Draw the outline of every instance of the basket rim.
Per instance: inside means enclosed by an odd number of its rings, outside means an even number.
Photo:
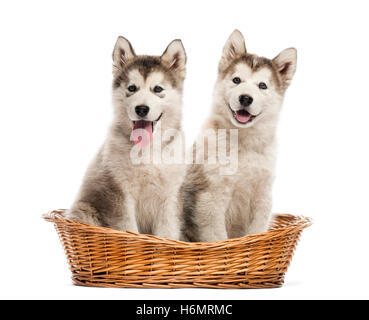
[[[137,233],[129,231],[121,231],[105,227],[95,226],[79,222],[74,220],[67,219],[62,215],[67,209],[60,209],[51,211],[41,216],[44,220],[51,222],[57,225],[66,225],[70,228],[77,229],[84,232],[100,233],[126,239],[129,238],[134,240],[154,243],[162,245],[172,246],[186,248],[192,248],[196,249],[211,248],[221,249],[228,248],[235,245],[245,244],[249,244],[260,241],[271,240],[277,237],[282,237],[289,233],[301,232],[302,230],[311,226],[313,222],[311,218],[299,215],[299,216],[283,213],[273,214],[273,218],[281,218],[295,220],[291,225],[283,227],[278,227],[263,233],[248,235],[240,238],[236,238],[213,242],[185,242],[177,240],[169,239],[151,235]]]

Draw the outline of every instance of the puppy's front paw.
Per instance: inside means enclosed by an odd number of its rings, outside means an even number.
[[[66,219],[73,220],[82,223],[96,226],[100,226],[100,223],[97,218],[97,214],[96,210],[86,204],[78,204],[71,209],[66,211],[65,216]]]

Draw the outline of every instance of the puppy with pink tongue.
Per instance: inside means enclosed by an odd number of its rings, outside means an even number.
[[[186,56],[181,40],[172,41],[161,56],[136,55],[130,42],[123,37],[119,37],[113,51],[113,92],[114,117],[106,140],[89,167],[82,183],[80,190],[72,207],[66,214],[68,218],[92,225],[100,226],[176,239],[180,237],[180,196],[179,192],[185,173],[183,165],[177,164],[167,164],[161,152],[155,160],[151,156],[157,139],[163,147],[163,152],[182,144],[181,124],[182,106],[182,91],[185,74]],[[165,138],[164,132],[171,130],[171,136]],[[141,159],[140,154],[147,155]]]

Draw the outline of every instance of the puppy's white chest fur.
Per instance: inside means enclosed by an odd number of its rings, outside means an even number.
[[[159,218],[165,214],[172,214],[174,218],[178,219],[178,209],[168,213],[168,206],[171,202],[178,203],[178,194],[180,186],[183,183],[184,171],[183,167],[177,166],[148,165],[126,171],[126,176],[122,184],[125,188],[134,210],[139,233],[152,234],[157,221],[164,221]]]

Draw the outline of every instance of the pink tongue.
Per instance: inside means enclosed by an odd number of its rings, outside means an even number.
[[[252,115],[245,110],[241,110],[236,112],[236,117],[238,121],[242,123],[246,123],[250,120],[251,116]]]
[[[132,138],[133,142],[141,147],[143,147],[149,145],[152,138],[153,130],[153,126],[152,122],[148,121],[141,120],[139,121],[135,121],[132,133]]]

